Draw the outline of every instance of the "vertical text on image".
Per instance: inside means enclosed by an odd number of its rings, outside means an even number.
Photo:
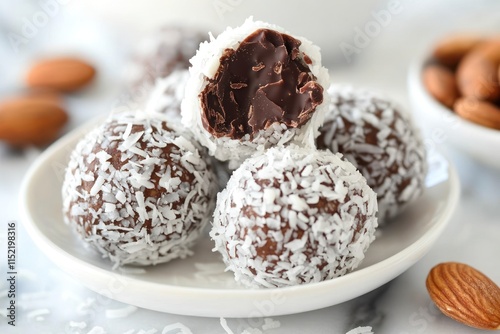
[[[8,300],[7,311],[7,319],[8,324],[12,326],[16,326],[16,285],[17,271],[16,267],[17,245],[17,238],[16,221],[11,221],[7,223],[7,255],[6,253],[7,261],[6,280],[8,284],[8,289],[7,296]]]

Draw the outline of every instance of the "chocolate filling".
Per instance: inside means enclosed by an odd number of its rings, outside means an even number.
[[[299,128],[310,119],[317,106],[323,102],[323,87],[316,82],[316,78],[309,69],[310,58],[300,53],[299,48],[301,42],[288,35],[267,29],[261,29],[256,31],[243,40],[236,50],[226,49],[220,59],[220,65],[213,79],[209,79],[206,87],[200,95],[203,110],[202,117],[204,128],[216,137],[229,137],[233,139],[239,139],[248,134],[252,136],[260,130],[268,128],[272,124],[276,122],[284,123],[288,128]]]

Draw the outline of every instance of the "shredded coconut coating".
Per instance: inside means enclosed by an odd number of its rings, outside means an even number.
[[[145,37],[134,51],[133,60],[128,66],[125,73],[125,79],[132,92],[142,88],[152,87],[156,79],[166,77],[176,70],[184,69],[185,71],[189,66],[189,59],[194,56],[200,43],[207,39],[207,33],[191,28],[193,27],[171,26],[167,26],[162,27],[153,33]]]
[[[191,60],[190,77],[186,86],[185,97],[181,105],[182,121],[184,125],[192,130],[196,139],[204,146],[208,148],[210,154],[223,161],[230,161],[229,168],[237,168],[242,161],[257,152],[262,152],[266,149],[273,146],[280,146],[292,142],[304,147],[315,148],[315,139],[319,134],[318,130],[322,123],[328,104],[328,95],[324,94],[323,103],[317,106],[310,120],[300,128],[288,128],[285,124],[276,122],[266,129],[260,131],[252,137],[248,134],[240,139],[232,139],[228,137],[217,138],[204,129],[202,122],[202,108],[199,95],[204,89],[209,79],[213,79],[220,65],[220,58],[227,48],[237,49],[241,41],[258,29],[270,29],[292,36],[301,41],[300,51],[309,57],[312,63],[308,65],[312,74],[316,77],[316,81],[326,90],[329,85],[329,75],[327,69],[322,66],[319,48],[303,37],[294,36],[280,27],[260,21],[255,21],[250,17],[241,26],[234,28],[228,28],[216,38],[211,35],[209,41],[200,44],[199,50]]]
[[[364,178],[351,163],[328,151],[316,151],[292,146],[283,148],[271,148],[264,153],[246,160],[232,175],[225,190],[218,195],[213,224],[210,235],[215,242],[214,251],[220,252],[228,270],[233,271],[236,280],[250,287],[282,287],[321,281],[344,275],[358,266],[371,242],[375,239],[377,203],[376,195],[368,186]]]
[[[206,152],[189,135],[158,116],[149,115],[143,112],[113,114],[109,119],[82,139],[71,154],[62,189],[64,219],[80,236],[117,266],[127,264],[152,265],[191,255],[191,247],[212,215],[216,189],[215,177]]]
[[[175,121],[180,123],[181,117],[181,102],[184,97],[185,88],[189,75],[188,69],[179,69],[174,71],[164,78],[160,78],[156,79],[154,87],[151,93],[145,108],[145,111],[149,113],[157,113],[166,115],[169,121]]]
[[[409,115],[401,111],[401,108],[392,101],[367,90],[355,89],[349,86],[338,86],[332,85],[328,90],[331,100],[330,106],[318,141],[318,147],[341,153],[360,170],[361,174],[366,177],[369,186],[377,193],[379,209],[378,218],[381,225],[401,211],[406,205],[421,195],[423,191],[425,178],[427,171],[426,150],[419,132]]]

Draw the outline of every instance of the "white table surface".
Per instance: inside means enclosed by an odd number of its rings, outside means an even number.
[[[273,321],[279,321],[281,327],[265,332],[270,334],[291,333],[344,333],[357,326],[372,326],[375,333],[478,333],[482,332],[460,325],[439,313],[428,296],[425,287],[425,278],[431,267],[442,261],[456,261],[469,263],[483,272],[500,284],[500,172],[478,164],[454,149],[447,147],[446,138],[439,145],[453,161],[458,171],[462,185],[462,193],[459,205],[443,235],[424,258],[399,277],[371,293],[348,302],[317,311],[287,316],[273,317]],[[27,169],[40,152],[36,149],[13,151],[0,142],[0,235],[2,256],[6,255],[7,222],[16,222],[18,235],[17,319],[15,328],[8,326],[5,316],[7,281],[2,277],[6,271],[6,258],[0,258],[0,333],[87,333],[98,326],[106,333],[128,333],[161,332],[168,325],[182,323],[194,333],[225,333],[218,319],[187,317],[138,309],[125,318],[113,319],[106,315],[106,310],[125,308],[125,305],[94,293],[61,271],[35,247],[20,222],[17,201],[20,184]],[[439,7],[417,6],[415,1],[405,1],[402,13],[395,17],[367,47],[362,49],[355,62],[347,67],[342,60],[330,65],[333,80],[374,88],[398,99],[403,105],[407,105],[406,82],[407,67],[414,55],[419,52],[434,38],[453,29],[500,29],[499,6],[484,8],[488,1],[468,2],[447,2]],[[36,55],[53,51],[71,51],[85,55],[98,66],[99,76],[95,84],[84,92],[68,97],[66,101],[72,119],[65,131],[69,131],[86,120],[105,113],[113,106],[119,104],[120,73],[127,59],[130,46],[126,36],[94,19],[75,12],[56,16],[16,54],[5,40],[0,40],[0,58],[6,66],[1,67],[0,95],[5,96],[21,89],[23,70]],[[249,328],[262,328],[265,319],[228,319],[228,325],[235,334]],[[432,129],[423,129],[427,139]],[[0,26],[1,31],[9,31],[7,26]]]

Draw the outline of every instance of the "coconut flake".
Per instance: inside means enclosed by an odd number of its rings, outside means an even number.
[[[281,325],[280,321],[274,320],[270,318],[265,318],[264,321],[264,325],[263,323],[262,329],[264,332],[272,329],[276,329],[281,327]]]
[[[84,329],[87,327],[87,323],[83,321],[82,322],[70,321],[68,325],[73,328]]]
[[[99,326],[97,326],[93,327],[89,332],[86,333],[89,334],[105,334],[107,333],[103,328]]]
[[[227,323],[226,319],[222,317],[220,317],[220,323],[222,327],[225,331],[228,334],[234,334],[234,333],[230,328]]]
[[[39,309],[28,312],[26,316],[27,316],[28,319],[35,319],[41,316],[42,316],[50,314],[50,310],[46,308],[41,308],[43,309]]]
[[[364,326],[366,327],[358,327],[351,330],[346,333],[347,334],[373,334],[372,329],[372,327],[368,326]]]
[[[191,330],[188,327],[181,323],[173,323],[175,324],[168,325],[163,328],[162,333],[163,334],[168,334],[173,331],[176,330],[180,330],[180,332],[177,331],[174,333],[179,334],[193,334]]]

